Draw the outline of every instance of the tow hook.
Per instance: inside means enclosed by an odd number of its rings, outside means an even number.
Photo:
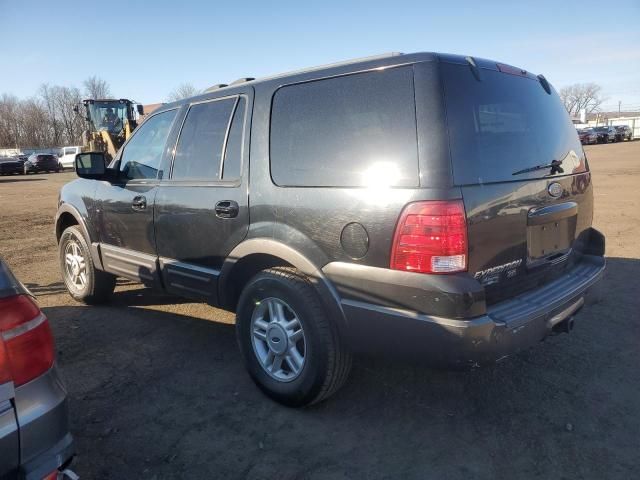
[[[552,328],[552,334],[569,333],[573,330],[575,321],[573,316],[572,316],[558,323]]]
[[[551,334],[569,333],[573,330],[574,324],[574,316],[577,312],[584,304],[584,296],[548,320],[548,325],[551,329]]]

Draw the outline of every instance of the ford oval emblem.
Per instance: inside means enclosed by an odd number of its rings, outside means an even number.
[[[548,192],[551,197],[558,198],[563,194],[563,188],[561,184],[556,182],[554,182],[548,185]]]

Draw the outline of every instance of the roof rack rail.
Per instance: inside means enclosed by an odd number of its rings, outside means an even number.
[[[255,80],[255,77],[243,77],[234,81],[229,84],[231,86],[240,84],[245,83],[250,81]]]
[[[315,66],[316,67],[307,68],[285,72],[265,77],[258,78],[260,81],[267,80],[271,80],[291,75],[309,73],[327,68],[337,67],[350,65],[356,63],[400,56],[405,55],[401,52],[390,52],[384,54],[362,57],[338,62]]]
[[[205,93],[209,93],[218,89],[229,86],[227,84],[219,83],[221,84],[216,84],[210,87],[205,90]]]

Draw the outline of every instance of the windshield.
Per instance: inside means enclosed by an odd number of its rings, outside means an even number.
[[[127,118],[127,105],[117,101],[115,102],[96,102],[88,104],[90,118],[97,130],[106,130],[110,133],[117,134],[123,130],[125,122]]]
[[[454,179],[458,185],[496,182],[577,173],[586,169],[583,151],[575,128],[560,99],[553,89],[549,95],[537,80],[486,69],[482,70],[480,82],[476,79],[467,65],[442,64],[442,70]],[[513,178],[513,172],[518,172],[542,165],[550,165],[555,161],[562,161],[562,168],[537,168]]]

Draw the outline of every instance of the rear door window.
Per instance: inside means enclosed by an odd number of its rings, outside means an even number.
[[[555,90],[548,94],[537,80],[490,70],[482,70],[481,81],[476,80],[468,66],[443,63],[441,67],[444,87],[454,177],[456,184],[473,184],[524,179],[575,173],[587,170],[581,145],[574,126]],[[545,169],[513,174],[536,166],[549,164],[555,160],[562,160],[561,169]]]
[[[178,180],[192,180],[215,181],[221,179],[222,161],[227,133],[230,127],[231,116],[237,101],[237,97],[213,101],[191,105],[182,128],[176,149],[171,179]]]
[[[360,187],[383,184],[387,186],[415,186],[419,185],[415,110],[413,84],[413,71],[411,67],[395,68],[297,84],[280,88],[273,97],[270,142],[271,172],[273,181],[279,186],[315,186]]]

